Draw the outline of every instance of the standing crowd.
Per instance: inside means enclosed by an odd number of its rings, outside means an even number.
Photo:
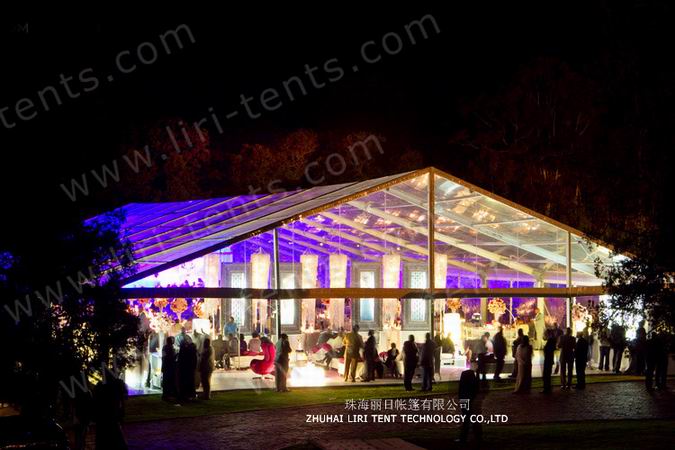
[[[591,367],[593,339],[599,339],[598,370],[644,376],[647,389],[665,389],[668,363],[667,335],[652,332],[648,335],[644,326],[644,322],[640,322],[635,339],[627,342],[624,327],[616,325],[610,330],[604,329],[599,331],[596,336],[587,329],[574,336],[571,327],[564,331],[557,326],[544,330],[543,363],[542,369],[543,393],[551,393],[552,389],[551,377],[560,372],[560,385],[562,390],[575,389],[584,390],[586,383],[586,370]],[[468,359],[477,364],[476,377],[486,382],[487,365],[495,363],[494,380],[501,380],[501,375],[504,365],[507,345],[500,329],[491,340],[489,333],[485,333],[477,347],[468,346],[466,351]],[[509,377],[515,379],[514,392],[519,393],[529,392],[531,387],[533,349],[529,337],[519,328],[517,337],[512,343],[513,371]],[[576,383],[573,387],[573,375],[576,375]]]
[[[209,336],[194,332],[194,338],[189,336],[183,327],[181,333],[175,337],[171,336],[167,337],[162,350],[162,399],[167,400],[174,400],[181,403],[196,399],[196,390],[201,385],[203,390],[202,398],[206,400],[210,399],[210,382],[212,373],[215,367],[214,351]]]

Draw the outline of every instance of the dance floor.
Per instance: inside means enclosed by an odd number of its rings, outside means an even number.
[[[213,391],[252,389],[272,389],[275,385],[274,378],[270,376],[263,378],[253,373],[249,368],[241,369],[224,370],[218,369],[213,373],[211,383]],[[347,384],[335,369],[326,369],[317,365],[311,376],[297,382],[292,375],[288,386],[314,386],[318,385],[333,386],[338,386]],[[127,380],[130,395],[160,394],[161,390],[145,388],[138,380],[146,377],[134,376]],[[440,381],[452,381],[459,380],[460,373],[469,367],[461,364],[456,366],[441,366]],[[541,351],[534,350],[532,377],[541,377],[543,356]],[[387,375],[383,378],[378,378],[369,384],[386,385],[403,384],[402,378],[394,378]],[[494,363],[488,366],[487,379],[493,379]],[[592,369],[587,369],[587,374],[607,373]],[[511,366],[507,366],[507,372],[501,375],[503,379],[511,373]],[[357,379],[356,384],[366,384]],[[420,382],[419,377],[412,382]],[[436,373],[436,380],[439,380],[439,375]],[[292,363],[291,372],[294,367]]]

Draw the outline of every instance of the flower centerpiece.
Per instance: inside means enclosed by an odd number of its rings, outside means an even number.
[[[175,298],[171,303],[170,308],[177,316],[179,323],[180,321],[181,315],[187,310],[188,306],[186,299],[182,298]]]
[[[163,310],[168,304],[168,300],[165,298],[157,298],[153,300],[153,305],[160,310]]]
[[[142,309],[146,309],[146,305],[150,303],[150,299],[148,298],[138,298],[137,301]]]
[[[494,298],[489,301],[488,306],[488,311],[493,314],[495,322],[499,322],[500,317],[506,312],[506,305],[503,299],[499,298]]]
[[[207,318],[208,315],[203,300],[199,301],[194,302],[193,307],[193,311],[195,315],[196,316],[202,319]]]
[[[151,313],[149,317],[149,324],[150,328],[156,332],[162,332],[166,333],[170,331],[172,324],[171,320],[166,316],[166,313],[160,312],[158,313]]]
[[[571,314],[573,323],[576,331],[582,331],[586,326],[590,324],[592,320],[592,316],[588,308],[581,304],[575,303],[572,308]]]
[[[449,308],[454,314],[458,311],[461,306],[461,299],[459,298],[451,298],[447,300],[448,309]]]

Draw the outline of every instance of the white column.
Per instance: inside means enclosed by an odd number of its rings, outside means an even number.
[[[274,287],[277,293],[275,301],[275,331],[277,342],[280,338],[281,330],[281,305],[278,292],[281,288],[279,249],[279,243],[278,230],[276,227],[273,231],[273,245],[274,267]]]

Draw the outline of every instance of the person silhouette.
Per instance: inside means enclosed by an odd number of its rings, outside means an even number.
[[[425,342],[423,345],[420,357],[420,364],[422,368],[423,377],[422,384],[422,391],[431,391],[434,371],[434,362],[435,346],[434,342],[431,338],[431,333],[426,333],[425,338]]]
[[[212,347],[210,338],[205,338],[203,344],[203,349],[199,361],[199,368],[200,376],[203,392],[202,399],[208,400],[210,399],[211,385],[211,378],[215,365],[214,351]]]
[[[472,370],[466,370],[461,373],[458,390],[458,394],[460,405],[460,411],[462,418],[462,423],[459,438],[454,442],[467,443],[469,432],[472,428],[476,442],[482,441],[482,424],[476,421],[472,422],[470,418],[481,413],[482,400],[481,389],[479,385],[479,376]],[[484,384],[483,390],[487,390],[487,384]]]
[[[556,347],[556,340],[554,332],[551,330],[546,330],[545,334],[546,338],[546,342],[544,346],[544,362],[542,371],[543,385],[543,393],[547,394],[551,393],[551,377],[554,363]]]
[[[128,392],[124,381],[111,374],[107,374],[103,381],[99,382],[94,389],[93,398],[95,411],[96,433],[95,444],[97,449],[127,449],[127,444],[122,431],[121,422],[124,415],[124,402],[128,396]]]
[[[418,362],[418,350],[415,342],[414,335],[410,334],[408,340],[404,344],[403,348],[404,360],[404,386],[406,391],[413,391],[412,385],[412,381]]]

